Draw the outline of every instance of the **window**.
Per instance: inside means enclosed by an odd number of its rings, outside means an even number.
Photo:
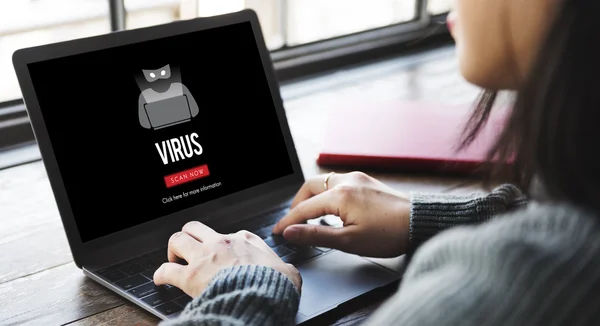
[[[120,0],[16,0],[12,1],[0,1],[0,150],[4,147],[33,139],[25,111],[20,100],[21,95],[12,64],[12,53],[19,48],[106,33],[120,29],[133,29],[185,19],[216,15],[248,8],[254,9],[258,14],[267,46],[272,52],[272,57],[280,79],[291,78],[303,74],[315,72],[371,57],[378,51],[388,51],[392,48],[430,37],[434,33],[440,33],[439,20],[448,12],[451,0]]]
[[[451,1],[449,0],[429,0],[428,5],[428,10],[429,14],[433,15],[437,15],[447,13],[451,8]]]
[[[127,29],[131,29],[144,27],[166,23],[181,19],[180,8],[182,1],[178,0],[124,0],[125,17],[126,21],[125,26]]]
[[[288,5],[288,19],[286,23],[288,32],[287,45],[292,46],[326,39],[405,22],[415,19],[417,7],[414,0],[331,0],[327,1],[315,0],[289,0]]]
[[[268,48],[274,50],[296,46],[412,21],[421,18],[418,11],[421,0],[255,0],[128,0],[124,0],[124,5],[127,12],[126,28],[134,28],[163,23],[175,20],[216,15],[248,8],[255,10],[258,14]],[[449,9],[451,0],[428,0],[428,13],[432,15],[445,14]]]
[[[0,72],[0,102],[21,98],[21,96],[12,64],[12,55],[15,50],[25,47],[38,45],[104,33],[109,30],[108,7],[108,2],[95,0],[21,0],[17,1],[0,1]]]

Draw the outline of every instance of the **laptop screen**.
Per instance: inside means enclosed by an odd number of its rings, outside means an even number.
[[[293,170],[250,22],[237,24],[29,64],[29,70],[76,222],[83,242],[91,240],[197,205],[292,174]]]

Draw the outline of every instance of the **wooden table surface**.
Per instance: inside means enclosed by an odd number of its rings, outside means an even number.
[[[156,325],[160,320],[89,279],[74,265],[43,164],[39,161],[0,171],[0,313],[0,325],[118,325]],[[283,86],[282,90],[289,122],[305,175],[310,176],[327,171],[314,164],[330,109],[336,104],[351,97],[367,98],[375,103],[393,98],[470,104],[478,91],[463,81],[458,74],[452,48],[445,48],[423,54],[389,60]],[[397,189],[407,191],[471,191],[478,188],[474,185],[458,188],[454,187],[465,180],[449,177],[414,175],[395,173],[369,173]],[[334,311],[326,324],[348,325],[361,323],[388,295],[361,300],[344,311]]]

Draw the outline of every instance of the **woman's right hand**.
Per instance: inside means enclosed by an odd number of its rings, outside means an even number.
[[[353,172],[344,174],[331,174],[325,184],[326,174],[308,179],[298,192],[292,203],[290,212],[276,224],[273,230],[273,234],[283,234],[284,238],[291,243],[332,248],[368,257],[395,257],[405,253],[408,240],[410,209],[409,197],[395,191],[381,182],[361,172]],[[339,216],[344,224],[341,228],[319,225],[300,224],[307,221],[328,214]]]

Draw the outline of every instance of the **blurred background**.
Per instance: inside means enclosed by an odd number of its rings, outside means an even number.
[[[23,102],[11,59],[14,51],[21,48],[114,32],[127,29],[134,29],[183,20],[222,14],[249,8],[257,12],[267,46],[270,50],[276,73],[280,83],[306,79],[316,75],[332,74],[341,68],[353,65],[362,65],[369,61],[375,61],[383,57],[394,57],[414,50],[421,51],[431,43],[433,47],[453,42],[444,23],[452,0],[9,0],[1,0],[0,5],[0,153],[36,143]],[[454,60],[435,63],[436,70],[455,71]],[[18,162],[39,159],[39,154],[27,152]],[[444,78],[447,86],[458,84],[451,78]],[[457,91],[442,92],[455,100]],[[421,74],[423,79],[430,75],[434,79],[440,79],[434,74]],[[438,82],[429,82],[429,86],[444,87]],[[0,163],[0,168],[16,163]],[[5,157],[1,161],[9,162]]]
[[[247,8],[253,8],[259,16],[267,46],[274,52],[315,43],[321,41],[407,23],[419,18],[419,0],[124,0],[120,1],[100,0],[12,0],[0,2],[0,102],[17,99],[21,96],[11,61],[12,53],[19,48],[101,34],[120,29],[132,29],[202,16],[211,16]],[[429,0],[427,4],[427,13],[434,16],[447,13],[450,0]]]

